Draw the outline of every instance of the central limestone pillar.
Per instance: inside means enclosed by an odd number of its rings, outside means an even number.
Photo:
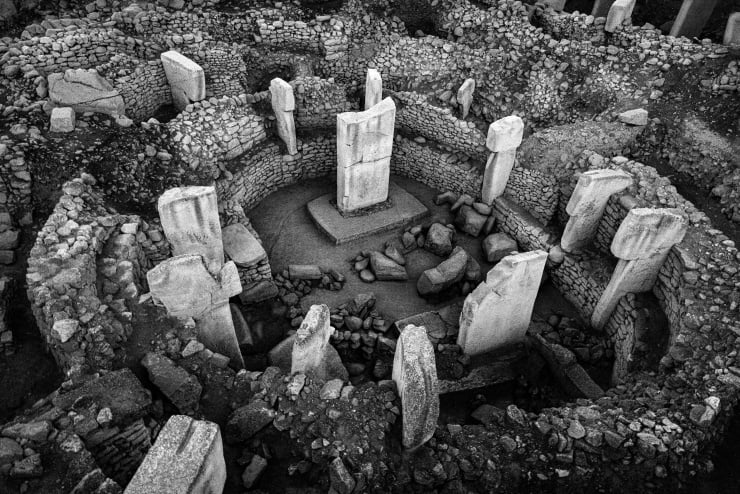
[[[367,71],[365,87],[365,99],[364,108],[366,111],[382,101],[382,78],[380,73],[375,69],[368,69]]]
[[[522,141],[524,125],[520,117],[512,115],[490,124],[486,142],[486,147],[491,151],[485,169],[481,194],[484,203],[492,205],[494,200],[503,194],[516,158],[516,151]]]
[[[337,115],[337,205],[340,211],[345,213],[368,207],[386,201],[388,196],[390,173],[390,164],[393,142],[396,106],[391,98],[387,98],[364,112],[345,112]]]
[[[296,134],[294,117],[295,105],[295,100],[292,86],[285,81],[279,78],[275,78],[270,82],[271,104],[276,118],[278,134],[287,146],[288,154],[293,155],[297,154]]]
[[[680,210],[668,209],[635,208],[630,211],[619,227],[611,244],[611,251],[619,260],[610,280],[599,300],[592,315],[591,324],[595,329],[603,329],[620,300],[625,294],[645,292],[651,290],[656,281],[660,269],[665,261],[672,246],[682,241],[687,229],[687,219]]]
[[[543,249],[529,252],[506,256],[488,272],[486,280],[475,288],[465,299],[460,319],[459,331],[457,343],[468,356],[490,352],[522,341],[529,326],[535,301],[548,255]]]

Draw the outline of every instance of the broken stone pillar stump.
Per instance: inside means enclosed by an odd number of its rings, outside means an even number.
[[[222,494],[226,479],[226,470],[221,433],[217,424],[211,422],[198,420],[182,415],[173,415],[167,422],[128,485],[124,494]]]
[[[676,37],[684,36],[690,38],[699,36],[710,17],[719,0],[684,0],[671,28],[670,35]]]
[[[585,172],[581,175],[566,207],[566,211],[570,216],[561,239],[561,248],[568,252],[576,252],[587,246],[594,237],[610,196],[625,189],[632,184],[632,176],[624,171],[607,169],[605,170],[593,170]]]
[[[191,103],[203,100],[206,96],[205,78],[203,69],[194,61],[175,51],[168,51],[161,54],[160,57],[171,91],[174,106],[180,111],[184,110],[187,105]]]
[[[395,353],[392,374],[392,378],[396,383],[402,406],[403,437],[402,442],[405,448],[413,450],[421,446],[431,438],[435,431],[439,414],[439,386],[437,377],[434,350],[424,327],[412,325],[407,325],[400,334]]]
[[[327,379],[327,348],[330,344],[329,340],[333,331],[330,325],[330,312],[327,305],[312,305],[296,333],[292,351],[291,374],[300,373],[312,375],[319,379]]]
[[[391,97],[385,99],[365,112],[345,112],[337,115],[337,205],[341,212],[349,212],[387,201],[388,195],[390,172],[390,162],[393,143],[396,107]]]
[[[209,271],[214,275],[219,273],[223,264],[223,244],[215,187],[193,186],[169,189],[160,196],[157,206],[163,229],[166,236],[171,245],[173,256],[188,254],[197,254],[202,256],[206,262]]]
[[[52,109],[50,120],[50,132],[74,132],[76,119],[74,110],[70,107],[57,107]]]
[[[186,254],[167,259],[148,272],[147,279],[151,293],[157,299],[162,302],[170,315],[182,318],[192,317],[198,325],[198,339],[209,349],[229,357],[236,366],[243,367],[243,362],[229,306],[229,298],[242,292],[236,265],[232,262],[225,263],[217,276],[213,277],[204,264],[204,260],[200,255]]]
[[[733,46],[740,46],[740,12],[735,12],[729,16],[723,39],[724,45]]]
[[[495,199],[503,194],[516,158],[516,151],[522,141],[524,125],[520,117],[512,115],[490,124],[487,137],[486,146],[491,151],[485,169],[482,188],[482,201],[490,206]]]
[[[636,1],[637,0],[616,0],[609,9],[605,27],[605,31],[610,32],[614,32],[617,27],[621,26],[623,22],[631,17]]]
[[[470,78],[465,80],[458,90],[457,95],[457,101],[461,108],[462,118],[465,119],[468,115],[471,106],[476,85],[474,79]]]
[[[592,10],[591,15],[595,17],[606,17],[611,7],[615,0],[595,0],[594,6]]]
[[[375,69],[368,69],[367,71],[365,87],[365,104],[364,108],[366,111],[382,101],[382,78],[380,73]]]
[[[591,320],[592,326],[597,329],[603,329],[621,298],[628,293],[638,293],[651,290],[656,281],[658,273],[668,255],[672,246],[682,241],[687,229],[687,219],[680,210],[668,209],[635,208],[631,210],[620,225],[611,244],[611,251],[619,260],[611,279],[595,308]]]
[[[547,252],[543,250],[528,252],[506,256],[493,268],[488,272],[486,280],[477,287],[465,299],[460,319],[459,333],[457,342],[466,355],[476,355],[507,347],[524,340],[548,256]]]
[[[293,89],[291,85],[285,81],[279,78],[275,78],[270,82],[271,103],[276,118],[278,134],[286,145],[289,154],[293,155],[297,154],[296,134],[294,118],[295,104]]]

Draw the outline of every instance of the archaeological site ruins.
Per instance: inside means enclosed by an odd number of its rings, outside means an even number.
[[[639,493],[740,493],[740,94],[740,0],[0,0],[0,494]]]

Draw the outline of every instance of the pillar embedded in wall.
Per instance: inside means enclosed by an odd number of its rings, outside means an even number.
[[[483,202],[490,206],[495,199],[503,194],[516,158],[516,151],[522,141],[524,125],[520,117],[512,115],[499,120],[491,124],[489,128],[486,143],[487,148],[491,151],[486,165],[481,193]]]
[[[294,118],[295,104],[295,100],[292,86],[285,81],[279,78],[275,78],[270,82],[271,103],[276,118],[278,134],[285,144],[290,155],[297,154],[296,134]]]
[[[188,104],[205,99],[206,95],[205,77],[203,69],[194,61],[175,51],[170,51],[163,53],[160,56],[171,91],[174,105],[181,112]]]
[[[636,0],[616,0],[609,9],[605,27],[605,31],[610,32],[614,32],[617,27],[621,26],[624,21],[631,18],[635,6]]]
[[[382,101],[382,77],[378,70],[374,69],[368,69],[367,71],[365,87],[365,104],[364,108],[366,111]]]
[[[581,175],[566,207],[566,212],[570,215],[561,239],[561,248],[568,252],[577,252],[587,246],[593,239],[609,199],[614,194],[623,190],[632,184],[632,176],[624,171],[618,170],[604,169],[606,170],[593,170],[585,172]]]
[[[738,47],[740,44],[740,12],[735,12],[729,16],[727,24],[724,35],[723,42],[725,45]]]
[[[651,290],[656,281],[658,273],[673,246],[683,240],[687,229],[687,219],[682,211],[675,209],[662,209],[636,208],[631,210],[621,224],[615,235],[611,245],[611,251],[619,260],[610,280],[595,308],[591,318],[591,325],[597,329],[603,329],[621,298],[628,293],[639,293]]]
[[[718,0],[684,0],[671,28],[670,35],[676,37],[684,36],[690,38],[699,36],[710,17],[716,5]]]
[[[463,119],[467,118],[473,99],[473,95],[476,87],[475,80],[471,78],[465,80],[458,90],[456,99],[461,108],[461,114]]]

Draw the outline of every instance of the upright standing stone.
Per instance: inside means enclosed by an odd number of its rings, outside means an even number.
[[[460,319],[459,333],[457,342],[465,354],[474,355],[488,352],[510,346],[523,340],[530,322],[535,300],[538,293],[543,272],[549,254],[542,250],[506,256],[493,268],[488,272],[486,280],[475,288],[465,299]]]
[[[614,32],[619,25],[620,27],[625,20],[630,19],[635,5],[636,0],[616,0],[611,6],[608,13],[605,27],[605,31],[610,32]]]
[[[606,17],[611,7],[615,0],[595,0],[594,7],[593,7],[591,15],[595,17]]]
[[[330,338],[333,331],[330,325],[330,313],[327,305],[312,305],[296,333],[292,351],[291,373],[313,374],[320,378],[325,377],[326,356]]]
[[[610,196],[623,190],[632,184],[632,176],[622,170],[607,170],[593,170],[585,172],[580,176],[575,189],[566,207],[566,211],[570,216],[561,239],[561,249],[570,252],[576,252],[587,246],[595,235]]]
[[[395,352],[393,365],[392,378],[396,383],[402,406],[403,434],[402,442],[405,448],[413,450],[427,442],[434,435],[439,415],[439,391],[434,350],[424,327],[408,325],[401,332]]]
[[[158,201],[158,210],[164,232],[171,245],[173,255],[196,254],[203,256],[209,271],[214,275],[219,273],[224,262],[222,235],[218,211],[217,197],[214,187],[194,186],[169,189],[162,194]]]
[[[468,116],[471,104],[472,104],[473,96],[476,87],[475,80],[471,78],[465,80],[458,90],[457,95],[457,101],[461,108],[462,118],[464,119]]]
[[[365,87],[365,104],[364,108],[366,111],[382,101],[382,78],[380,73],[375,69],[368,69],[367,71]]]
[[[390,174],[390,161],[392,151],[396,108],[392,98],[386,98],[365,112],[345,112],[337,115],[337,204],[341,212],[348,212],[381,203],[387,200]]]
[[[194,61],[175,51],[168,51],[161,54],[160,57],[171,91],[174,105],[180,112],[189,104],[203,100],[206,96],[205,78],[203,69]]]
[[[684,0],[670,31],[670,35],[676,37],[685,36],[690,38],[699,36],[710,17],[716,5],[718,0]]]
[[[620,300],[626,294],[643,292],[651,290],[656,281],[658,273],[666,259],[672,246],[682,241],[687,229],[687,219],[680,210],[668,209],[635,208],[630,211],[619,227],[611,244],[611,251],[619,260],[610,281],[595,307],[591,320],[592,326],[597,329],[603,329]]]
[[[200,421],[184,415],[173,415],[167,422],[128,485],[124,494],[222,494],[226,479],[226,471],[221,434],[217,424],[206,421]]]
[[[482,199],[486,204],[491,205],[495,199],[503,194],[516,158],[516,151],[522,141],[524,125],[520,117],[512,115],[490,124],[487,137],[486,146],[491,151],[485,169],[482,188]]]
[[[740,12],[735,12],[730,15],[728,21],[724,35],[723,42],[725,45],[732,46],[740,46]]]
[[[236,366],[243,367],[243,362],[229,306],[229,298],[241,293],[241,285],[235,264],[231,261],[225,264],[217,275],[213,276],[205,266],[203,257],[199,255],[186,254],[167,259],[148,272],[147,279],[151,293],[157,299],[162,302],[170,315],[183,318],[191,317],[198,323],[198,339],[209,349],[229,357]]]
[[[294,118],[295,100],[292,86],[285,81],[279,78],[275,78],[270,82],[271,103],[276,118],[278,134],[287,146],[288,154],[293,155],[297,154],[296,134]]]

